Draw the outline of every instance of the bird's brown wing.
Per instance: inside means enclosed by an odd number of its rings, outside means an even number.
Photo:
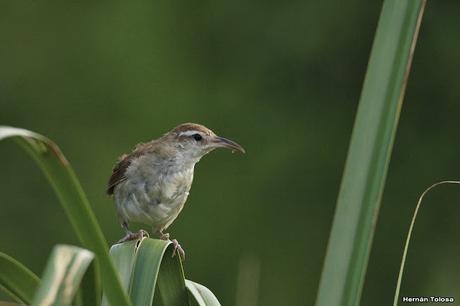
[[[118,162],[115,165],[112,171],[112,173],[108,183],[107,191],[106,191],[108,195],[113,195],[115,187],[120,183],[126,180],[126,176],[125,176],[127,168],[128,168],[132,161],[134,159],[141,155],[141,153],[140,152],[135,150],[132,153],[123,155],[119,158]]]
[[[131,153],[122,155],[118,160],[114,167],[110,178],[108,183],[107,192],[108,195],[113,195],[115,187],[120,183],[127,179],[126,174],[127,169],[130,165],[132,161],[141,156],[146,152],[151,151],[155,145],[155,140],[147,143],[140,143],[136,145],[134,149]]]

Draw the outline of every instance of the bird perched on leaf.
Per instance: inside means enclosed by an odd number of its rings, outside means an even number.
[[[224,148],[245,153],[244,149],[237,143],[225,138],[218,136],[211,130],[202,125],[191,123],[185,123],[176,127],[158,139],[145,143],[138,144],[132,152],[121,157],[114,167],[108,185],[107,194],[113,195],[117,210],[122,225],[127,235],[118,242],[120,243],[141,238],[147,234],[144,230],[134,233],[128,229],[129,222],[138,222],[152,226],[152,230],[160,239],[169,240],[170,235],[164,232],[178,216],[186,201],[192,184],[195,164],[206,154],[217,148]],[[177,252],[184,258],[185,253],[175,238],[173,255]]]

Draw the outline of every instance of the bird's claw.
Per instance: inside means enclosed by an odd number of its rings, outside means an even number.
[[[138,233],[140,236],[141,234],[141,238],[145,237],[148,238],[150,237],[148,232],[146,230],[140,229]]]
[[[173,258],[176,254],[176,252],[177,252],[182,260],[183,262],[185,259],[185,253],[183,249],[179,243],[176,239],[174,239],[171,241],[173,244],[173,251],[172,256]]]
[[[158,238],[161,240],[165,240],[166,241],[170,240],[170,234],[168,233],[159,233],[162,235]]]
[[[171,241],[173,245],[173,250],[172,257],[174,257],[177,252],[182,260],[183,262],[185,259],[185,252],[179,243],[176,239],[170,240],[170,234],[168,233],[164,233],[160,231],[159,234],[160,234],[159,238],[160,240]]]
[[[141,238],[145,237],[149,237],[149,236],[148,232],[142,229],[135,233],[131,232],[127,232],[127,234],[121,239],[117,241],[117,244],[123,243],[127,241],[143,239]]]

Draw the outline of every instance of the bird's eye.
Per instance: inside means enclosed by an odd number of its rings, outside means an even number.
[[[201,135],[197,133],[198,134],[194,134],[192,137],[197,141],[201,141],[202,140],[202,136]]]

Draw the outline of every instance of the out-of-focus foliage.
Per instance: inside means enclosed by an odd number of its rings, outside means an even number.
[[[407,259],[407,253],[409,249],[411,239],[417,217],[420,208],[423,200],[426,195],[433,189],[441,185],[447,185],[445,184],[455,185],[460,184],[460,181],[441,181],[435,183],[426,189],[424,191],[419,198],[411,220],[407,236],[405,243],[399,272],[398,277],[393,305],[396,306],[400,303],[400,292],[401,284],[403,277],[404,273],[405,263]]]
[[[327,306],[331,305],[352,306],[360,304],[378,213],[381,203],[398,124],[413,56],[426,2],[422,0],[415,0],[410,2],[397,0],[385,0],[379,20],[366,73],[343,175],[326,255],[315,306]]]
[[[248,281],[248,288],[258,288],[259,305],[313,305],[352,125],[381,3],[377,1],[296,1],[274,3],[235,1],[229,2],[141,1],[135,3],[117,0],[97,2],[59,2],[3,1],[0,5],[0,124],[26,127],[48,136],[60,144],[79,176],[107,237],[114,243],[122,234],[111,199],[103,194],[115,158],[140,142],[156,137],[179,123],[190,121],[200,122],[244,145],[248,152],[245,156],[217,152],[205,157],[196,169],[195,182],[186,206],[170,231],[186,250],[185,273],[212,290],[224,305],[234,305],[238,279]],[[389,305],[392,300],[403,244],[409,221],[419,194],[435,180],[460,177],[459,151],[456,132],[460,107],[460,40],[458,36],[460,4],[456,1],[431,1],[427,6],[400,121],[362,300],[363,305]],[[2,216],[0,239],[2,250],[30,266],[36,274],[40,274],[52,246],[57,243],[77,244],[66,218],[51,190],[25,154],[19,153],[16,147],[3,143],[0,147],[1,166]],[[442,187],[427,198],[417,224],[417,232],[411,244],[401,293],[452,295],[460,280],[458,262],[460,247],[457,243],[460,190]],[[245,258],[253,258],[251,277],[238,277],[246,272]],[[29,249],[36,240],[34,252]]]
[[[22,264],[13,258],[3,253],[0,253],[0,281],[2,292],[8,295],[19,302],[30,304],[33,298],[35,292],[40,283],[40,278]]]
[[[73,304],[74,297],[77,293],[79,289],[81,281],[86,271],[94,258],[94,254],[87,250],[72,246],[62,245],[57,245],[51,254],[42,277],[42,281],[34,295],[32,306],[50,305],[55,306],[69,306]],[[94,300],[90,305],[99,305]]]

